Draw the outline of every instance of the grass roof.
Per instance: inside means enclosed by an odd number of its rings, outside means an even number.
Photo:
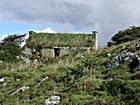
[[[63,33],[52,33],[54,34],[50,33],[35,33],[31,35],[30,36],[30,37],[27,42],[27,46],[31,46],[29,47],[33,46],[48,47],[94,47],[95,40],[95,36],[94,38],[91,34],[85,34],[81,33],[79,34]]]

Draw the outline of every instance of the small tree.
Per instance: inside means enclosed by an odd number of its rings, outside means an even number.
[[[20,36],[14,35],[11,36],[6,37],[3,41],[2,39],[2,42],[0,44],[0,60],[8,62],[15,61],[17,60],[16,56],[19,56],[21,54],[22,50],[19,45],[19,44],[22,40],[17,38]]]

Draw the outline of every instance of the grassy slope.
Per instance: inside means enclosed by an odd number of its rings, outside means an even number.
[[[123,49],[128,48],[132,51],[135,51],[135,53],[140,54],[140,52],[134,48],[134,45],[140,41],[134,41],[130,42],[104,49],[99,49],[98,51],[84,52],[86,51],[73,52],[62,57],[55,58],[51,59],[45,61],[45,64],[37,65],[32,65],[34,64],[29,65],[20,63],[18,64],[0,64],[0,77],[7,77],[5,81],[9,81],[8,85],[4,89],[0,88],[0,104],[5,105],[43,105],[46,98],[47,98],[53,95],[58,95],[61,97],[61,101],[60,105],[139,105],[140,101],[139,99],[140,95],[140,80],[131,80],[130,77],[134,75],[128,72],[130,69],[126,65],[122,65],[118,67],[115,67],[111,69],[106,69],[103,65],[103,63],[109,60],[114,56],[119,54]],[[20,92],[13,96],[9,96],[10,93],[16,89],[24,85],[32,87],[30,89],[20,93]],[[36,87],[37,84],[48,75],[49,79]],[[109,76],[114,76],[112,81],[105,80],[104,78]],[[107,57],[103,56],[107,53],[111,53],[111,57]],[[16,81],[16,78],[20,78],[22,81]],[[0,83],[1,87],[4,83]]]
[[[78,46],[86,47],[90,47],[94,46],[94,44],[95,38],[94,38],[89,34],[76,34],[60,33],[51,34],[49,33],[36,33],[32,35],[31,35],[27,43],[28,46],[33,46],[48,47],[80,47]]]

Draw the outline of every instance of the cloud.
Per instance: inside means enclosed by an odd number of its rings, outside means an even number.
[[[33,30],[34,32],[39,33],[57,33],[55,31],[50,28],[45,28],[47,29],[39,30]]]
[[[90,32],[93,30],[98,30],[99,32],[99,39],[100,45],[105,45],[107,41],[109,41],[113,34],[122,29],[128,28],[129,26],[136,25],[140,25],[140,7],[139,9],[140,0],[1,0],[0,5],[0,12],[3,14],[0,14],[0,19],[4,19],[10,21],[16,21],[24,23],[29,24],[48,27],[52,27],[56,26],[57,27],[62,27],[56,30],[58,31],[67,32],[73,32],[81,30],[85,32]]]

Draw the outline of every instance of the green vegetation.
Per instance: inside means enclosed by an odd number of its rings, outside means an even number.
[[[30,47],[44,47],[42,48],[47,47],[80,47],[78,46],[85,47],[94,47],[95,38],[90,34],[77,34],[61,33],[57,33],[53,34],[47,33],[35,33],[33,34],[32,34],[27,42],[27,45]]]
[[[23,40],[19,39],[21,40],[15,38],[18,36],[14,35],[11,35],[13,36],[9,36],[4,39],[0,44],[0,60],[8,62],[12,62],[17,60],[16,56],[18,56],[22,53],[22,49],[20,48],[19,43]]]
[[[135,40],[129,41],[115,45],[110,46],[112,47],[95,50],[87,51],[83,50],[71,52],[65,55],[60,57],[50,58],[39,58],[43,62],[39,64],[34,64],[32,63],[26,64],[22,62],[14,63],[5,62],[0,64],[0,79],[5,77],[4,81],[0,82],[0,105],[44,105],[45,99],[49,98],[50,96],[57,95],[61,97],[60,103],[57,105],[139,105],[140,101],[140,72],[135,73],[133,74],[129,72],[132,69],[127,65],[123,64],[117,67],[109,68],[104,67],[105,62],[110,61],[113,57],[122,53],[126,49],[140,56],[140,50],[135,46],[140,44],[140,39],[138,38]],[[32,35],[28,41],[28,46],[33,47],[33,46],[40,47],[47,47],[51,45],[46,44],[45,46],[45,42],[53,39],[48,39],[45,37],[50,34],[35,34],[36,35]],[[23,86],[29,86],[29,89],[22,92],[20,91],[12,96],[11,93]],[[54,39],[56,42],[60,42],[59,38]],[[42,82],[42,80],[47,77],[49,78]],[[71,40],[71,37],[68,37],[65,39],[70,38]],[[51,34],[55,36],[56,34]],[[6,49],[8,50],[8,46]],[[81,41],[80,44],[81,46]]]
[[[17,63],[13,64],[7,63],[0,64],[0,77],[7,77],[4,82],[0,83],[0,90],[0,104],[5,105],[40,105],[44,104],[45,99],[53,95],[58,95],[61,97],[61,101],[59,105],[139,105],[140,101],[139,96],[140,98],[140,81],[130,79],[136,75],[129,73],[130,68],[126,65],[122,65],[118,67],[110,68],[108,69],[104,67],[103,63],[109,60],[114,56],[122,52],[122,50],[127,48],[131,50],[132,48],[135,53],[139,54],[139,50],[135,50],[133,46],[140,42],[136,39],[135,41],[129,42],[108,48],[104,49],[99,49],[98,51],[94,51],[88,52],[84,51],[72,52],[68,54],[61,57],[51,58],[45,60],[44,64],[37,64],[39,65],[29,64]],[[24,85],[29,86],[29,89],[23,92],[19,92],[13,96],[10,96],[11,93],[19,88]],[[38,85],[42,79],[46,77],[46,75],[49,79]],[[112,75],[113,80],[104,79]],[[109,52],[112,56],[104,56]],[[6,81],[7,84],[4,88],[3,85]]]
[[[121,31],[120,31],[112,37],[111,42],[108,42],[108,46],[110,46],[118,44],[125,42],[132,41],[133,40],[137,40],[135,39],[140,38],[140,27],[136,27],[134,26],[132,27],[131,27],[125,30]]]

